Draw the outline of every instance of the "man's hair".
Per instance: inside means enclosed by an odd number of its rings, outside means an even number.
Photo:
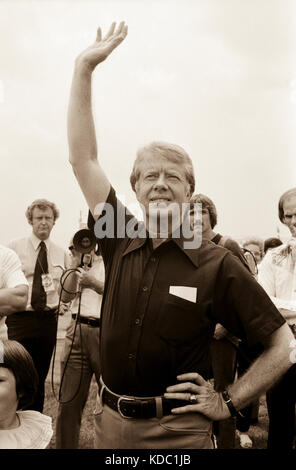
[[[216,207],[212,200],[210,198],[203,194],[199,193],[199,194],[193,196],[190,201],[190,204],[199,203],[201,203],[204,208],[208,209],[210,220],[211,228],[213,229],[217,224],[217,212]]]
[[[286,198],[288,198],[292,195],[295,194],[296,196],[296,187],[294,187],[282,194],[282,195],[279,200],[278,207],[278,215],[281,222],[283,223],[284,217],[283,205]]]
[[[161,157],[166,159],[174,163],[180,164],[184,167],[185,173],[186,178],[190,186],[190,195],[194,192],[195,186],[195,181],[193,165],[191,159],[185,150],[181,147],[177,145],[158,141],[156,141],[149,144],[138,149],[136,158],[130,178],[130,183],[134,192],[136,183],[139,179],[140,173],[138,166],[139,162],[145,159],[147,153]]]
[[[263,249],[264,245],[263,240],[257,237],[251,237],[247,239],[242,243],[243,248],[245,248],[249,245],[251,244],[256,245],[258,246],[260,251],[261,255],[263,254]]]
[[[16,393],[19,401],[17,410],[29,407],[34,400],[37,391],[38,379],[38,375],[33,362],[32,358],[25,348],[18,342],[13,340],[0,340],[0,357],[3,356],[3,362],[0,362],[0,367],[6,368],[12,372],[15,378],[16,384]]]
[[[38,199],[34,201],[33,201],[29,207],[27,209],[25,214],[30,225],[31,224],[32,226],[33,215],[33,211],[36,207],[37,208],[41,210],[45,210],[48,208],[52,209],[53,213],[54,221],[59,217],[59,211],[54,203],[49,201],[45,199]]]
[[[264,241],[264,253],[266,253],[268,249],[277,247],[283,244],[283,242],[278,238],[274,237],[270,237]]]

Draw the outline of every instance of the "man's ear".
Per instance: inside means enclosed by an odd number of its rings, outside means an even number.
[[[134,187],[134,191],[136,195],[137,195],[139,187],[139,181],[138,179],[135,183]]]
[[[190,185],[188,184],[186,195],[186,196],[188,200],[188,202],[191,198],[192,194]]]

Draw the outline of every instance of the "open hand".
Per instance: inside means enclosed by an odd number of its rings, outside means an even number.
[[[107,34],[102,38],[102,32],[100,27],[98,28],[97,33],[96,41],[79,55],[76,62],[85,64],[89,70],[89,71],[93,71],[98,64],[104,61],[117,46],[124,40],[127,35],[128,28],[124,21],[120,23],[116,29],[116,22],[113,22]]]
[[[230,415],[228,408],[223,399],[221,394],[215,391],[213,386],[209,381],[204,380],[202,376],[196,373],[188,373],[177,376],[177,379],[182,383],[167,387],[167,391],[164,395],[167,399],[188,400],[188,405],[172,409],[172,414],[180,414],[198,412],[203,414],[213,420],[222,420],[228,418]]]

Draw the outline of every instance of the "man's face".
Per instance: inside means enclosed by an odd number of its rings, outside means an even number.
[[[45,240],[49,238],[52,229],[54,224],[54,217],[52,209],[48,207],[47,209],[42,210],[36,207],[33,210],[32,220],[32,224],[33,232],[37,238],[41,240]]]
[[[135,186],[137,199],[145,210],[146,221],[147,225],[149,213],[152,216],[157,213],[163,218],[168,214],[169,206],[173,204],[180,210],[182,203],[188,202],[190,197],[190,187],[185,175],[185,168],[180,164],[174,163],[164,158],[147,153],[145,160],[140,161],[138,165],[139,173],[139,178]]]
[[[296,194],[292,195],[288,198],[284,200],[283,207],[283,211],[284,215],[283,222],[289,229],[293,237],[296,237]]]
[[[152,208],[155,206],[159,208],[164,208],[173,203],[181,204],[189,201],[189,184],[186,179],[184,167],[180,164],[171,162],[162,157],[153,155],[147,153],[145,160],[140,161],[138,165],[139,174],[139,178],[136,184],[136,193],[138,201],[144,206],[147,211],[149,210],[149,204]]]
[[[197,215],[197,211],[194,211],[193,207],[190,211],[190,224],[192,229],[194,230],[198,230],[201,225],[202,234],[205,235],[210,232],[212,231],[212,230],[209,211],[204,205],[202,205],[201,214],[202,218],[200,223],[199,219],[196,220]]]

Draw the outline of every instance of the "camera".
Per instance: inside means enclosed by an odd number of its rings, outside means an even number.
[[[81,254],[81,268],[86,266],[91,267],[92,262],[91,251],[95,249],[97,242],[96,238],[94,234],[91,230],[87,229],[81,229],[74,234],[73,241],[73,246],[75,250]]]

